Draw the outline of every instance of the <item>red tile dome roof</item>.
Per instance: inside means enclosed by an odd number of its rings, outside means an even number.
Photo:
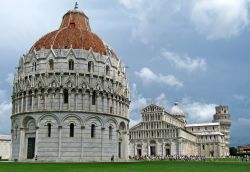
[[[71,48],[76,49],[81,49],[88,50],[92,48],[93,51],[99,53],[106,54],[106,47],[102,40],[98,37],[95,33],[91,32],[91,29],[89,25],[89,21],[87,16],[82,12],[78,10],[74,9],[67,12],[63,17],[60,28],[47,34],[40,39],[34,44],[30,50],[30,52],[34,50],[39,50],[43,48],[46,49],[54,48],[55,49],[67,49]]]

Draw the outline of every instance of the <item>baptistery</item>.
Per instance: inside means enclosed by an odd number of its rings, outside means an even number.
[[[20,58],[14,79],[12,101],[13,107],[11,119],[12,149],[12,159],[16,161],[74,161],[78,162],[91,161],[110,161],[111,156],[117,159],[127,159],[128,145],[128,111],[130,102],[128,82],[124,65],[111,47],[106,44],[101,38],[91,31],[89,23],[89,18],[76,5],[74,9],[67,12],[63,17],[60,27],[56,30],[44,35],[31,47],[29,51]]]

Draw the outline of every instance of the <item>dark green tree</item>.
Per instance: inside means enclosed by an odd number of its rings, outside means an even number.
[[[237,154],[237,148],[235,147],[230,147],[229,150],[230,155],[232,156],[236,156]]]

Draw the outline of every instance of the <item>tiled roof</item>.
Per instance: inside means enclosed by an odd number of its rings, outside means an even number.
[[[64,16],[59,29],[51,32],[47,34],[40,39],[34,44],[30,50],[30,52],[34,50],[47,49],[53,48],[56,49],[67,49],[71,48],[76,49],[82,49],[87,50],[91,49],[95,52],[103,54],[106,54],[106,47],[102,40],[94,33],[92,32],[90,27],[88,18],[83,12],[76,10],[72,10],[67,12]]]

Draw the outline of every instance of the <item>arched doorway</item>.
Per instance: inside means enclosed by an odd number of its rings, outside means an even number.
[[[165,146],[165,156],[167,156],[171,155],[171,145],[168,143],[166,143]]]
[[[137,150],[137,156],[141,157],[142,155],[142,145],[140,144],[138,144],[136,148]]]
[[[24,139],[23,137],[24,145],[24,150],[23,154],[25,159],[31,159],[35,158],[36,139],[36,123],[34,119],[35,118],[29,117],[25,117],[23,121],[24,133]]]
[[[150,156],[156,156],[156,141],[155,140],[151,140],[150,143]]]

